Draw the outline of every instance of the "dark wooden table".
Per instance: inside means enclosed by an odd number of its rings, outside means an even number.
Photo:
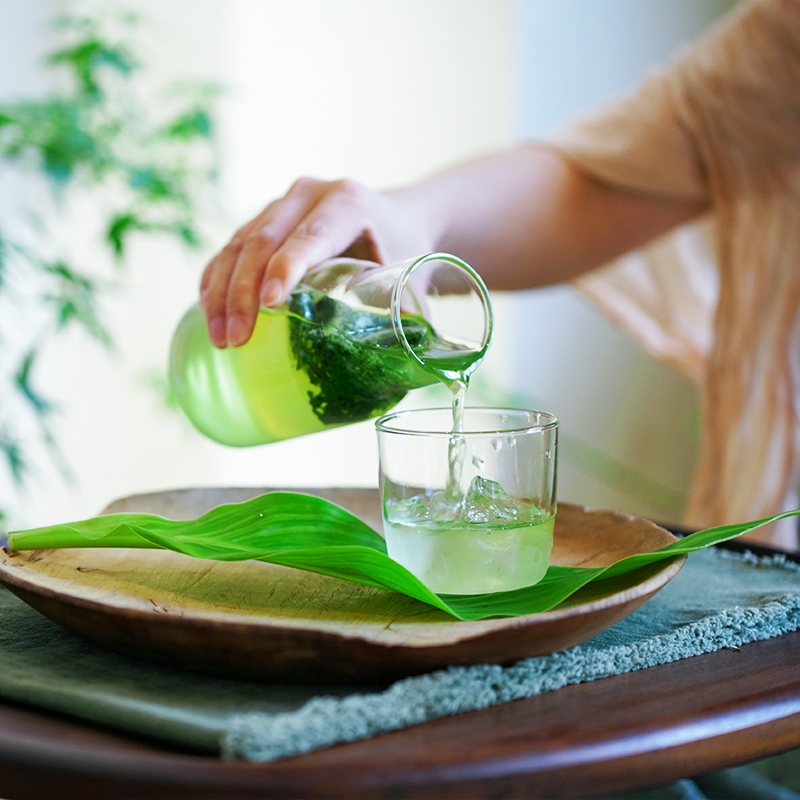
[[[25,798],[249,798],[372,797],[395,798],[586,798],[696,775],[800,746],[800,631],[773,639],[581,685],[569,686],[552,693],[422,725],[378,737],[264,765],[233,763],[176,751],[115,734],[37,710],[8,703],[0,703],[0,796],[10,800]]]
[[[589,683],[455,717],[437,720],[377,737],[263,765],[224,762],[120,735],[37,709],[0,701],[0,797],[12,800],[27,798],[170,798],[362,798],[588,798],[699,775],[800,747],[800,631],[784,636]]]

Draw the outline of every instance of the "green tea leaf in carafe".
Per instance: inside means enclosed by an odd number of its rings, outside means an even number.
[[[303,371],[314,388],[308,392],[309,402],[316,416],[326,424],[339,424],[366,419],[386,412],[398,403],[410,389],[435,381],[434,375],[427,375],[409,359],[394,334],[390,315],[354,308],[318,291],[301,285],[288,299],[290,348],[298,368]],[[412,323],[409,327],[412,336],[421,342],[428,334],[425,325]]]

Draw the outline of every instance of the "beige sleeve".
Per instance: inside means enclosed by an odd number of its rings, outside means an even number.
[[[585,171],[601,181],[629,189],[690,200],[701,200],[707,197],[702,165],[691,133],[682,121],[673,76],[668,69],[653,74],[633,93],[607,106],[599,113],[559,131],[547,138],[547,143],[559,151]]]
[[[615,262],[577,278],[572,284],[617,324],[634,336],[647,353],[681,371],[699,384],[713,337],[713,318],[718,296],[718,273],[709,245],[713,239],[713,221],[706,220],[701,226],[689,226]],[[672,66],[653,72],[635,91],[609,105],[599,113],[556,132],[545,141],[596,180],[628,190],[693,201],[709,200],[709,191],[696,138],[686,121],[677,74],[683,61],[693,56],[688,52]]]
[[[685,229],[650,247],[576,281],[576,286],[640,341],[648,351],[692,376],[700,388],[702,427],[698,466],[686,511],[686,522],[699,527],[753,519],[780,511],[797,482],[800,465],[800,423],[797,400],[800,395],[800,203],[800,0],[751,0],[740,5],[670,67],[650,77],[639,90],[591,118],[554,135],[549,143],[598,180],[630,189],[682,198],[707,199],[713,211],[714,255],[695,246],[703,237],[685,237]]]
[[[711,245],[714,238],[714,220],[706,220],[698,226],[688,226],[610,264],[576,279],[572,284],[617,324],[635,337],[646,352],[700,383],[705,363],[713,338],[713,320],[718,297],[719,279]],[[697,136],[688,119],[681,78],[688,62],[702,55],[706,45],[704,41],[667,67],[652,72],[636,90],[604,107],[600,112],[547,136],[546,142],[593,178],[627,190],[691,201],[710,201],[711,195]],[[706,38],[718,35],[713,29]]]

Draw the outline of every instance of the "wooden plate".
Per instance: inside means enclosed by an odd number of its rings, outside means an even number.
[[[628,587],[605,594],[601,583],[584,589],[565,608],[517,618],[459,622],[445,613],[394,592],[359,585],[319,575],[253,561],[226,563],[200,560],[165,551],[114,549],[66,549],[46,551],[0,552],[0,580],[25,601],[54,620],[102,646],[158,662],[230,676],[297,682],[377,682],[451,665],[510,662],[567,648],[593,636],[637,609],[677,573],[684,561],[662,562],[632,573]],[[599,567],[631,554],[652,551],[676,539],[671,533],[649,522],[624,515],[560,504],[555,528],[553,563]],[[173,518],[192,518],[221,503],[242,501],[269,489],[190,489],[129,497],[111,504],[106,512],[145,511]],[[375,489],[304,490],[333,500],[380,530],[378,498]]]

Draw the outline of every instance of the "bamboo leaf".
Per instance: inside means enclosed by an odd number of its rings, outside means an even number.
[[[23,358],[19,368],[14,377],[14,382],[20,393],[24,396],[38,416],[43,417],[52,411],[52,404],[35,391],[31,385],[31,372],[38,353],[36,349],[30,349]]]
[[[20,485],[23,483],[25,474],[27,469],[27,465],[19,442],[9,436],[8,432],[4,430],[0,432],[0,451],[4,455],[7,465],[15,484]]]
[[[210,119],[211,89],[171,83],[173,94],[168,107],[154,107],[155,98],[136,87],[138,60],[124,39],[126,33],[109,33],[137,21],[136,17],[104,4],[102,15],[64,15],[51,24],[59,30],[59,46],[45,61],[67,79],[55,81],[51,94],[0,103],[0,165],[49,181],[56,200],[68,200],[70,187],[80,185],[94,201],[88,211],[103,224],[114,212],[103,206],[109,190],[126,189],[128,207],[107,222],[105,245],[119,262],[133,230],[150,235],[165,233],[190,246],[196,245],[197,183],[205,180],[208,168],[196,165],[197,158],[214,159],[206,140],[213,131]],[[0,221],[0,301],[20,304],[21,323],[12,333],[23,338],[22,353],[33,344],[41,350],[68,325],[80,324],[94,337],[110,348],[112,339],[98,317],[97,303],[100,287],[62,264],[51,264],[60,226],[51,220],[53,210],[46,206],[39,225],[34,224],[22,196],[9,206],[9,224]],[[18,437],[19,421],[11,418],[7,430],[14,433],[3,438],[0,424],[0,468],[6,464],[19,487],[36,477],[29,467],[29,437]],[[12,366],[0,375],[0,411],[11,394],[20,393],[41,412],[45,402],[31,387],[32,358],[15,374]],[[45,288],[21,297],[10,279],[18,267],[46,275]],[[49,418],[37,413],[41,436],[54,458],[61,460],[52,431],[46,424]],[[54,323],[41,329],[38,323],[27,325],[29,314],[37,321],[43,305]],[[23,247],[3,234],[21,227],[20,240],[31,243]],[[8,339],[6,315],[0,312],[0,333]]]
[[[106,238],[117,258],[121,258],[124,253],[124,246],[126,235],[130,232],[138,229],[139,221],[136,216],[131,213],[114,214],[107,229]]]
[[[151,167],[145,168],[131,168],[129,172],[129,184],[133,189],[142,193],[150,200],[160,200],[172,197],[176,194],[175,190],[170,181],[164,174],[160,174],[156,168]]]
[[[82,93],[91,98],[99,98],[102,94],[98,73],[101,68],[109,67],[121,74],[128,75],[136,67],[136,63],[124,46],[109,44],[93,34],[89,34],[86,38],[75,45],[52,53],[47,60],[50,65],[63,65],[69,68]]]
[[[188,247],[198,247],[200,244],[200,239],[196,231],[192,225],[188,223],[179,223],[175,225],[173,229]]]
[[[388,557],[383,539],[374,530],[341,507],[317,497],[289,492],[272,492],[238,504],[222,505],[191,521],[174,521],[154,515],[131,513],[107,515],[73,523],[11,533],[8,547],[12,550],[107,546],[169,549],[193,557],[229,561],[255,559],[394,590],[441,609],[464,621],[497,616],[513,616],[547,611],[569,601],[582,591],[590,597],[590,583],[612,588],[630,585],[633,574],[647,574],[652,565],[731,539],[777,519],[799,514],[796,510],[757,521],[714,528],[692,534],[657,551],[630,556],[606,567],[586,568],[551,565],[543,579],[535,585],[512,591],[473,595],[436,594],[403,567]]]
[[[100,320],[96,310],[96,287],[94,281],[70,268],[66,263],[61,261],[43,265],[43,270],[56,280],[56,290],[41,297],[43,301],[54,308],[55,312],[57,329],[62,329],[72,322],[79,324],[92,336],[107,347],[111,347],[112,341],[110,335]]]
[[[159,131],[158,135],[163,138],[187,141],[196,138],[210,138],[212,134],[212,122],[209,112],[202,108],[193,108],[180,115],[170,123],[166,125]]]

